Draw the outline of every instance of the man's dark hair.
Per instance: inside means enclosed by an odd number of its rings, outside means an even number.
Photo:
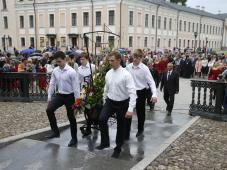
[[[55,60],[60,58],[60,59],[64,60],[66,57],[65,53],[61,51],[57,51],[53,56]]]
[[[108,57],[114,56],[116,58],[114,59],[121,60],[121,54],[118,52],[114,51],[110,53],[109,53]]]
[[[80,58],[84,57],[85,59],[89,60],[89,56],[88,53],[83,52],[82,54],[81,52]]]

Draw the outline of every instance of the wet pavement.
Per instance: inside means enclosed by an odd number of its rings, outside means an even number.
[[[147,108],[145,127],[144,131],[144,135],[138,138],[135,137],[137,132],[137,117],[134,115],[131,131],[131,137],[129,141],[124,144],[122,152],[119,159],[115,159],[111,158],[111,155],[115,146],[116,124],[112,124],[109,126],[111,147],[102,151],[95,150],[95,147],[100,144],[100,136],[99,131],[93,130],[92,135],[86,138],[82,138],[79,128],[83,124],[78,124],[78,144],[77,148],[68,148],[67,146],[70,139],[70,132],[68,128],[61,132],[61,137],[55,139],[39,141],[38,140],[26,139],[19,141],[5,147],[0,150],[0,170],[42,170],[97,170],[118,170],[129,169],[139,162],[141,160],[154,151],[160,146],[171,136],[179,130],[179,129],[193,118],[187,114],[190,97],[189,99],[187,95],[187,99],[182,99],[185,102],[177,101],[171,117],[166,116],[165,107],[162,97],[160,102],[156,107],[154,112],[152,112]],[[179,98],[184,97],[185,94],[180,94]],[[185,93],[189,93],[186,89]]]
[[[86,138],[82,138],[79,128],[78,131],[78,144],[77,148],[68,148],[67,145],[70,139],[70,132],[68,128],[60,133],[62,137],[45,141],[40,141],[29,139],[25,139],[7,146],[0,150],[0,170],[24,170],[28,170],[32,169],[37,170],[43,169],[44,170],[54,169],[65,170],[73,170],[77,169],[92,170],[98,169],[99,170],[116,170],[129,169],[162,144],[172,135],[180,129],[185,124],[191,120],[191,117],[187,114],[173,113],[172,117],[167,117],[165,112],[156,111],[154,112],[147,111],[144,135],[138,138],[135,137],[137,130],[137,118],[134,116],[131,133],[130,141],[126,142],[123,147],[123,150],[119,159],[112,159],[111,156],[115,144],[116,124],[111,124],[109,128],[110,132],[111,147],[102,151],[95,150],[95,146],[99,145],[100,141],[100,135],[97,130],[93,130],[93,134]],[[81,125],[83,124],[78,124],[78,129]]]

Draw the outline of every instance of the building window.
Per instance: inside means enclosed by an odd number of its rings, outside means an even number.
[[[152,28],[155,28],[155,15],[152,15]]]
[[[164,19],[164,30],[166,30],[167,20],[166,16]]]
[[[40,47],[45,47],[45,41],[44,37],[40,37]]]
[[[179,27],[179,31],[182,31],[182,20],[180,20]]]
[[[158,16],[158,29],[161,29],[161,16]]]
[[[96,47],[101,47],[101,36],[96,36]]]
[[[198,32],[198,30],[199,24],[197,22],[196,27],[196,32]]]
[[[195,23],[193,23],[192,30],[192,32],[195,32]]]
[[[215,26],[213,26],[213,35],[215,32]]]
[[[186,32],[186,21],[184,21],[184,32]]]
[[[110,11],[109,12],[109,25],[114,25],[115,23],[115,12],[116,11],[112,10]]]
[[[66,47],[66,37],[61,37],[61,41],[60,44],[61,42],[61,47]]]
[[[19,19],[20,17],[20,28],[24,28],[24,16],[20,16]]]
[[[54,27],[54,14],[49,14],[49,25],[50,27]]]
[[[179,48],[181,48],[181,39],[179,39]]]
[[[96,26],[100,26],[101,24],[101,11],[97,11],[96,14]]]
[[[172,30],[172,18],[170,18],[169,21],[169,30]]]
[[[109,44],[110,48],[113,48],[114,46],[114,36],[109,36],[108,39]]]
[[[132,26],[133,24],[133,11],[130,11],[129,14],[129,25]]]
[[[39,14],[39,25],[42,29],[45,25],[43,24],[45,23],[44,20],[44,14]]]
[[[187,46],[189,49],[190,44],[190,40],[188,40]]]
[[[206,30],[206,25],[204,23],[203,30],[204,35]]]
[[[34,47],[35,41],[34,37],[30,37],[30,46],[33,47]]]
[[[145,37],[144,40],[144,47],[147,47],[148,43],[148,37]]]
[[[200,35],[202,32],[202,24],[200,24]]]
[[[142,15],[139,11],[137,20],[138,26],[142,26],[141,21],[141,17]]]
[[[5,48],[5,39],[6,38],[2,37],[2,47]]]
[[[34,19],[33,15],[30,15],[29,18],[29,24],[30,28],[33,28],[34,26]]]
[[[13,38],[9,37],[8,38],[9,47],[12,47],[12,39]]]
[[[88,12],[84,12],[83,15],[83,26],[89,26],[89,13]]]
[[[25,38],[23,36],[21,39],[21,47],[25,47]]]
[[[77,13],[72,13],[71,16],[71,22],[73,27],[77,26]]]
[[[188,32],[192,31],[191,30],[191,22],[189,22],[188,25]]]
[[[209,31],[209,25],[207,25],[207,30],[206,32],[208,35]]]
[[[86,46],[86,38],[82,39],[85,41],[83,41],[84,43],[83,44],[85,48]],[[87,45],[89,48],[89,42],[88,40]]]
[[[3,9],[7,9],[6,0],[2,0]]]
[[[157,43],[157,47],[160,48],[160,38],[158,38]]]
[[[64,13],[60,13],[60,27],[65,27],[66,25],[66,20],[65,16],[66,14]]]
[[[145,16],[145,27],[148,27],[149,25],[149,15],[147,13]]]
[[[171,46],[171,39],[169,39],[168,44],[169,49]]]
[[[4,28],[7,29],[8,29],[8,20],[7,16],[5,16],[3,17],[4,21]]]
[[[133,47],[133,37],[131,36],[129,36],[129,47]]]

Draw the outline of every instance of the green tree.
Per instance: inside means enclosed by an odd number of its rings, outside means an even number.
[[[188,0],[170,0],[170,2],[175,3],[177,4],[178,2],[183,3],[181,4],[185,6],[187,1]]]

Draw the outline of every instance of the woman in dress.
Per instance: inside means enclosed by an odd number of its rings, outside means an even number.
[[[198,58],[195,64],[195,69],[196,77],[199,78],[201,77],[202,61],[200,58]]]

